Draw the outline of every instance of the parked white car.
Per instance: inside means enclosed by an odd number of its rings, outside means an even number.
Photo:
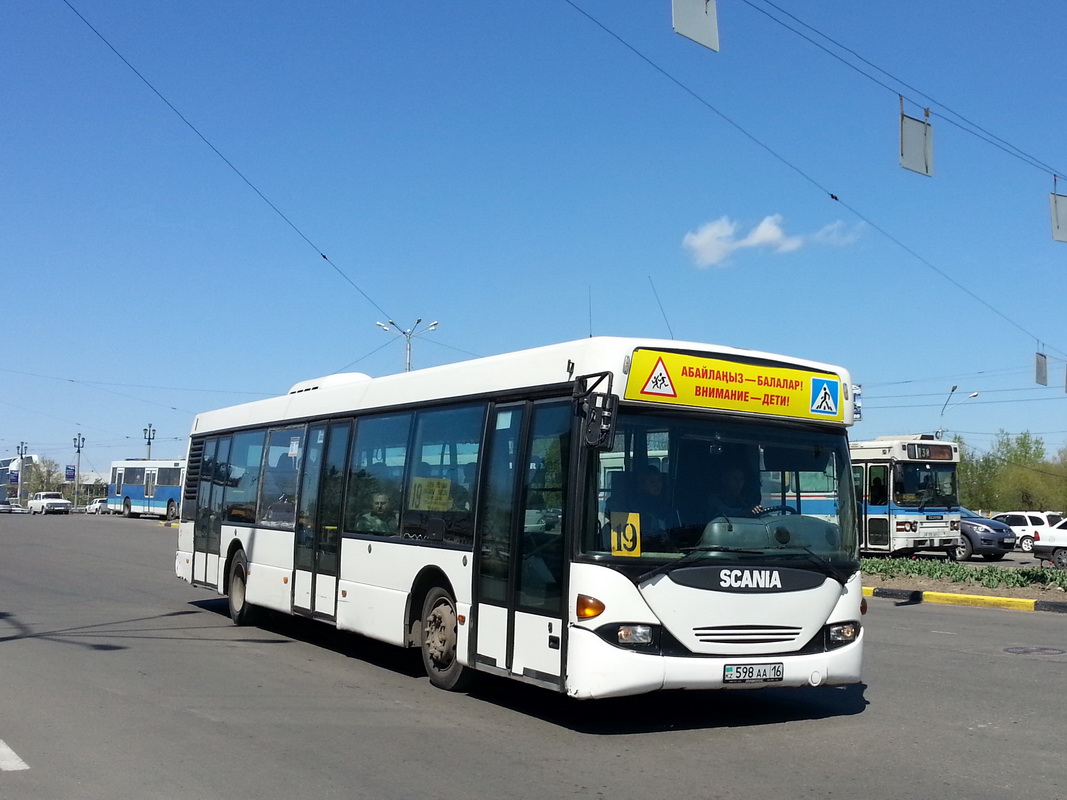
[[[28,508],[31,514],[70,514],[72,509],[72,503],[59,492],[36,492],[28,503]]]
[[[1067,569],[1067,518],[1047,531],[1040,531],[1036,533],[1033,548],[1033,555],[1041,561],[1049,561],[1055,566],[1061,569]]]
[[[86,508],[86,514],[104,514],[108,513],[107,502],[107,497],[96,498],[91,501]]]
[[[1034,551],[1035,533],[1045,533],[1064,519],[1061,514],[1049,512],[1029,511],[1012,511],[993,515],[992,519],[1005,523],[1013,529],[1017,537],[1017,547],[1027,553]]]

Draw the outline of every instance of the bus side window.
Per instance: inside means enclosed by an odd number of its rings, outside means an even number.
[[[452,407],[420,412],[417,417],[413,461],[415,468],[406,488],[402,530],[404,536],[471,546],[473,541],[473,512],[475,497],[477,468],[487,409],[485,404]]]
[[[381,536],[398,536],[400,501],[402,494],[402,477],[407,458],[407,446],[412,417],[410,413],[361,418],[357,422],[348,469],[345,514],[345,530]]]
[[[290,529],[294,528],[297,490],[298,463],[303,454],[305,429],[301,427],[272,430],[268,436],[266,461],[260,486],[259,503],[257,507],[257,524],[275,528]]]

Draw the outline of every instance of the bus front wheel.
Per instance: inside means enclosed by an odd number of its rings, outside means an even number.
[[[247,602],[246,596],[248,568],[246,558],[242,550],[234,555],[230,566],[228,586],[229,610],[231,618],[236,625],[241,626],[255,624],[258,609]]]
[[[177,507],[174,501],[168,501],[166,512],[166,520],[174,520],[177,516]]]
[[[457,656],[458,630],[458,618],[454,600],[449,592],[438,585],[429,591],[423,605],[421,647],[423,664],[430,681],[434,686],[450,691],[465,691],[473,677],[472,671],[459,662]]]

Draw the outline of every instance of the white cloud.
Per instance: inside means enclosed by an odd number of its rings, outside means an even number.
[[[766,217],[746,235],[738,238],[739,223],[724,216],[714,221],[706,223],[697,230],[686,234],[682,243],[692,256],[698,267],[722,266],[734,252],[747,248],[767,248],[774,252],[785,253],[796,251],[810,244],[826,246],[845,246],[853,243],[859,238],[859,226],[849,226],[840,221],[832,223],[812,234],[788,236],[782,226],[782,215],[777,214]]]

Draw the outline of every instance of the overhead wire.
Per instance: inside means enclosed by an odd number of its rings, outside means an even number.
[[[759,0],[799,25],[892,80],[898,85],[926,99],[932,106],[937,106],[957,118],[958,122],[943,114],[936,114],[942,119],[986,142],[1029,165],[1054,176],[1066,174],[993,133],[876,64],[866,58],[856,51],[815,28],[769,0]],[[783,21],[759,6],[754,0],[740,0],[745,4],[797,35],[871,81],[895,94],[901,94],[898,89],[873,76],[817,41]],[[910,102],[921,105],[912,99],[908,98]]]
[[[711,103],[701,95],[603,23],[572,0],[561,0],[687,94],[774,158],[787,167],[828,197],[839,204],[903,251],[1012,326],[1036,341],[1043,341],[1041,338],[931,262],[855,207],[840,198],[803,169],[786,158]]]
[[[284,213],[171,102],[94,26],[71,4],[70,0],[62,0],[66,6],[146,85],[203,143],[267,205],[342,278],[383,315],[390,316],[372,297],[359,286],[310,239],[308,235]]]

